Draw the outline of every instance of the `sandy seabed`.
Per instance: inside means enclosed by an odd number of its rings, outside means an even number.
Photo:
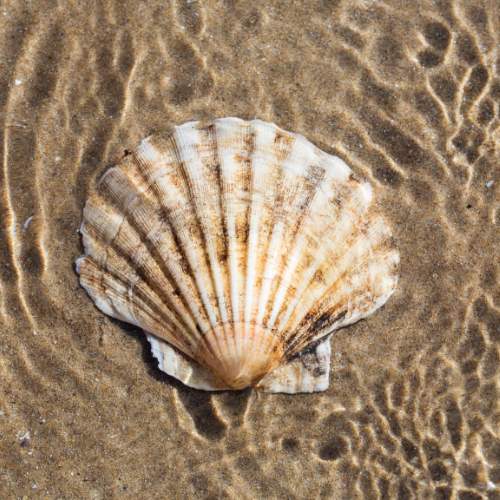
[[[228,1],[177,1],[32,2],[17,0],[0,3],[0,117],[2,131],[0,185],[0,499],[15,498],[258,498],[435,498],[464,500],[500,498],[500,377],[499,196],[500,4],[496,1]],[[327,152],[338,155],[373,184],[380,207],[392,226],[401,252],[401,279],[396,293],[375,316],[334,334],[330,389],[326,393],[298,396],[268,395],[252,392],[211,394],[188,389],[157,370],[141,332],[99,313],[78,283],[73,263],[82,250],[78,229],[85,200],[103,171],[148,134],[191,120],[224,116],[257,117],[304,135]]]

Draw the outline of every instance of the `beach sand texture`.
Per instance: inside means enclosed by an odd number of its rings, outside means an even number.
[[[181,1],[29,2],[7,0],[0,4],[0,118],[1,122],[0,209],[0,498],[241,498],[409,498],[500,499],[500,379],[499,194],[500,4],[496,1],[253,1]],[[216,394],[191,390],[158,371],[142,332],[101,314],[78,283],[73,264],[82,251],[79,229],[84,202],[102,173],[147,135],[192,120],[227,116],[257,117],[302,134],[324,150],[339,156],[373,185],[380,210],[391,224],[402,257],[399,288],[386,305],[365,321],[336,332],[332,340],[331,388],[326,392],[312,395],[267,395],[250,391]]]

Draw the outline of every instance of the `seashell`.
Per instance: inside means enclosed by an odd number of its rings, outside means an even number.
[[[160,369],[192,387],[209,390],[240,389],[251,386],[272,392],[309,392],[325,390],[329,383],[331,333],[368,316],[385,303],[396,288],[399,257],[386,222],[373,210],[371,185],[356,178],[350,168],[339,158],[325,153],[303,137],[259,120],[245,121],[235,118],[222,118],[206,126],[194,121],[175,128],[170,137],[152,136],[143,140],[136,151],[124,157],[119,165],[107,170],[85,205],[81,229],[85,254],[76,261],[81,283],[101,312],[144,329]]]

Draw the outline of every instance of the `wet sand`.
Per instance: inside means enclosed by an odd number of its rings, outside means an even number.
[[[498,42],[500,7],[497,1],[279,1],[63,2],[26,2],[18,0],[0,4],[0,119],[3,133],[0,178],[0,498],[455,498],[459,499],[500,498],[500,292],[498,273],[500,87]],[[392,226],[401,254],[401,280],[395,295],[373,317],[334,334],[330,389],[322,394],[291,396],[250,392],[213,394],[190,390],[157,370],[141,331],[102,315],[79,285],[73,263],[82,250],[78,230],[85,200],[103,171],[147,135],[190,120],[226,116],[257,117],[304,135],[327,152],[338,155],[373,184],[381,210]]]

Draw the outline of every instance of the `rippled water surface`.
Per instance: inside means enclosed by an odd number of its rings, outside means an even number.
[[[498,279],[500,211],[498,201],[500,62],[498,47],[500,7],[497,1],[265,1],[31,2],[6,0],[0,4],[0,118],[2,131],[0,177],[0,492],[1,498],[423,498],[494,499],[500,496],[500,411],[499,407],[500,291]],[[392,225],[402,257],[400,286],[387,305],[367,320],[334,334],[331,386],[327,392],[308,396],[263,395],[253,392],[213,394],[190,390],[157,371],[140,331],[100,314],[78,283],[72,262],[82,251],[78,231],[84,202],[102,172],[149,133],[191,120],[223,116],[258,117],[303,134],[326,151],[337,154],[374,185],[381,209]]]

